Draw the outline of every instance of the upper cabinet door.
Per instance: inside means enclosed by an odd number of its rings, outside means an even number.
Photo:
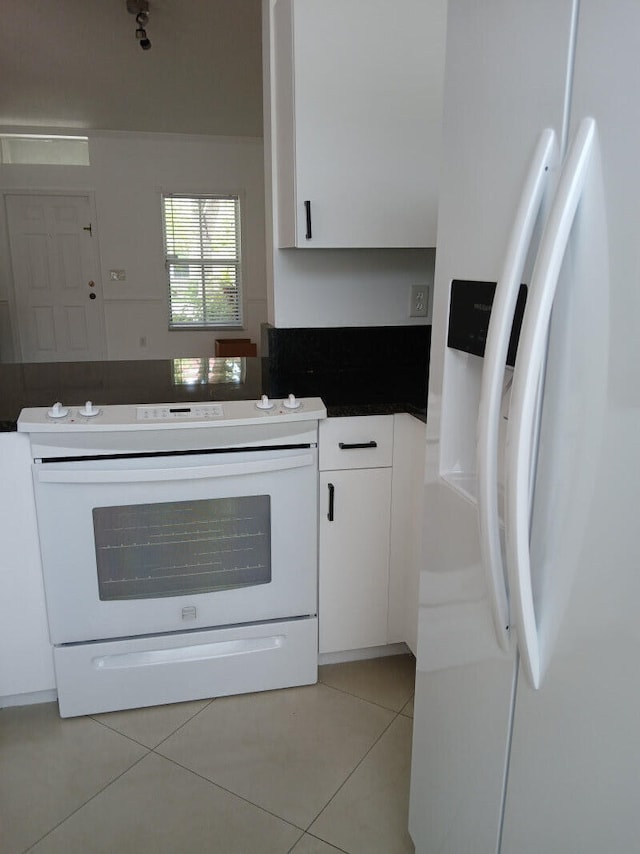
[[[290,0],[277,0],[274,16],[274,64],[276,81],[275,132],[280,247],[336,248],[381,247],[426,247],[435,245],[446,12],[446,0]]]

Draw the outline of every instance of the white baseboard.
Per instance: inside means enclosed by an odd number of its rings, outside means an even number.
[[[331,653],[325,653],[319,654],[318,661],[319,665],[342,663],[352,661],[369,659],[410,653],[411,651],[404,642],[397,643],[359,649],[349,650]]]
[[[11,707],[53,702],[57,701],[57,692],[54,688],[49,690],[5,696],[0,696],[0,708]]]

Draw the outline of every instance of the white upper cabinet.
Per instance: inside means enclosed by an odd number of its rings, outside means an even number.
[[[447,0],[277,0],[274,6],[272,67],[275,79],[275,103],[272,108],[276,171],[279,247],[338,248],[435,247],[442,92]]]

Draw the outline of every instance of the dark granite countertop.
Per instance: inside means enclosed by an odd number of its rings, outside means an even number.
[[[405,403],[352,404],[350,405],[327,405],[327,412],[329,417],[367,416],[376,415],[382,415],[402,413],[407,413],[426,423],[426,408],[416,406],[409,402]]]
[[[283,370],[269,358],[238,358],[204,358],[94,362],[70,362],[39,364],[0,364],[0,432],[14,431],[20,411],[26,407],[47,406],[58,400],[70,405],[79,405],[90,399],[95,405],[258,399],[263,392],[277,398],[292,393],[299,397],[321,396],[331,417],[406,412],[426,420],[426,375],[421,388],[409,394],[402,376],[385,381],[376,375],[375,388],[370,388],[347,369],[321,373],[308,370]]]

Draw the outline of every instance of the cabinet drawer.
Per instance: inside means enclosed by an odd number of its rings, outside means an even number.
[[[393,415],[332,418],[320,422],[319,439],[319,470],[332,470],[386,467],[392,465],[393,440]]]

